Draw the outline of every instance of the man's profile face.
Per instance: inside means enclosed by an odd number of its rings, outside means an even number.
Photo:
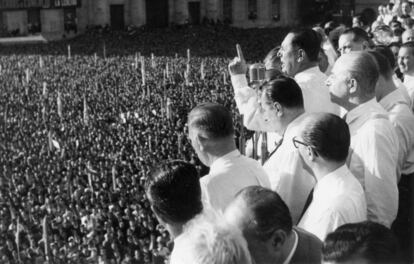
[[[264,119],[266,123],[266,129],[267,131],[271,131],[280,132],[282,128],[281,122],[279,117],[278,119],[278,115],[277,110],[275,106],[275,103],[270,100],[265,92],[262,92],[260,101],[261,111],[263,115]]]
[[[282,72],[283,72],[289,76],[293,77],[298,73],[299,69],[298,54],[297,54],[299,49],[295,47],[292,45],[292,41],[294,37],[294,33],[289,33],[285,38],[282,43],[278,53],[279,58],[280,57]]]
[[[327,79],[326,84],[329,89],[331,100],[332,102],[342,106],[343,102],[347,100],[349,93],[348,89],[349,75],[347,64],[350,61],[341,57],[337,61],[334,65],[331,74]]]
[[[338,51],[342,54],[340,55],[346,54],[352,51],[361,51],[365,50],[365,46],[364,46],[363,42],[356,42],[353,40],[354,36],[354,34],[344,34],[340,36],[338,43]]]
[[[414,74],[414,60],[413,49],[405,47],[401,47],[398,54],[398,65],[401,72],[401,73],[406,74]]]

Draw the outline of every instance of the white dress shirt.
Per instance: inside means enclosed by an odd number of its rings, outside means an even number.
[[[235,150],[215,160],[211,165],[209,174],[201,178],[200,182],[203,194],[203,199],[207,207],[210,207],[218,211],[223,211],[234,198],[237,193],[245,187],[257,185],[270,188],[270,185],[268,177],[266,173],[257,161],[246,157],[240,154],[239,150]]]
[[[410,174],[414,172],[414,115],[411,110],[407,102],[402,89],[397,89],[391,93],[386,96],[379,102],[389,114],[389,119],[394,126],[398,136],[399,142],[399,171],[403,174]],[[400,177],[400,173],[398,173],[397,177]]]
[[[293,137],[299,134],[301,121],[305,115],[301,115],[289,124],[284,134],[283,140],[277,151],[270,156],[263,166],[265,171],[269,176],[270,184],[272,190],[277,192],[288,206],[294,223],[297,223],[304,207],[308,196],[315,183],[313,176],[308,171],[304,169],[304,165],[299,153],[298,149],[295,148],[292,142]]]
[[[235,96],[235,101],[239,111],[241,115],[244,115],[244,126],[250,130],[257,131],[275,132],[272,126],[269,126],[268,122],[266,122],[261,109],[258,96],[255,90],[249,87],[247,81],[246,76],[242,74],[238,75],[232,75],[231,79],[234,90]]]
[[[399,90],[401,90],[401,94],[403,95],[404,99],[404,100],[411,110],[413,107],[413,103],[410,96],[408,92],[408,90],[405,84],[398,78],[396,74],[394,74],[392,78],[394,83]]]
[[[328,112],[339,115],[340,111],[340,107],[330,101],[329,89],[326,87],[325,83],[327,76],[320,71],[318,67],[313,67],[297,74],[295,79],[302,91],[304,102],[304,107],[306,112]],[[250,130],[259,131],[274,132],[273,127],[266,122],[263,116],[256,91],[248,86],[247,80],[245,74],[231,75],[232,85],[234,89],[236,104],[239,110],[240,114],[244,115],[244,126]]]
[[[413,107],[414,105],[414,76],[404,75],[404,81],[403,83],[405,86],[411,101],[411,107]]]
[[[359,222],[367,220],[367,209],[364,191],[361,185],[355,177],[349,170],[345,164],[339,168],[321,178],[316,184],[313,194],[313,200],[303,216],[298,226],[315,235],[323,242],[327,234],[333,231],[338,227],[344,224]]]
[[[304,71],[297,73],[294,78],[300,87],[302,91],[304,102],[304,107],[306,112],[327,112],[339,115],[339,106],[331,102],[330,97],[329,90],[325,83],[327,79],[327,76],[319,70],[318,66],[315,66]]]
[[[382,106],[373,99],[363,104],[362,104],[348,112],[346,116],[346,121],[349,126],[351,137],[351,145],[347,163],[351,171],[357,178],[365,190],[367,205],[367,214],[368,220],[381,223],[390,227],[397,214],[398,206],[397,171],[398,162],[399,144],[396,132],[392,124],[388,119],[388,114]]]

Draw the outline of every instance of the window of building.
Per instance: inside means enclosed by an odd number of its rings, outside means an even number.
[[[271,10],[272,14],[272,19],[275,21],[279,21],[280,19],[280,0],[272,0],[272,6]]]
[[[233,3],[232,0],[223,0],[223,15],[224,23],[227,24],[231,24],[233,19],[233,14],[232,7]]]
[[[253,20],[257,19],[257,0],[248,0],[248,18],[249,20]]]

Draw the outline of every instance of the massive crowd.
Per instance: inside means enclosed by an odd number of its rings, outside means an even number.
[[[47,255],[54,263],[87,262],[96,263],[98,258],[127,263],[148,263],[169,253],[168,234],[157,226],[145,197],[143,187],[148,172],[154,164],[167,159],[182,159],[191,161],[202,169],[187,140],[185,126],[187,112],[200,102],[207,100],[219,102],[235,110],[231,95],[230,80],[227,71],[228,58],[222,57],[207,57],[194,55],[199,50],[190,50],[190,71],[187,83],[184,77],[187,67],[186,48],[176,49],[181,55],[170,54],[172,49],[170,39],[174,41],[174,35],[161,29],[160,33],[140,32],[143,43],[121,33],[92,31],[79,39],[62,43],[53,43],[47,46],[9,47],[2,48],[1,65],[1,168],[1,263],[44,261]],[[220,53],[226,52],[218,43],[201,52]],[[142,84],[141,55],[145,60],[146,85]],[[201,33],[197,28],[176,33],[175,37],[185,32]],[[206,35],[199,43],[211,41],[212,36]],[[233,117],[237,123],[238,117],[236,109]],[[201,63],[205,77],[201,80]],[[68,44],[72,54],[68,57]],[[232,29],[221,29],[231,33]],[[155,54],[153,60],[149,50]]]
[[[153,215],[144,187],[154,165],[166,160],[185,160],[195,165],[202,176],[209,171],[199,160],[188,139],[187,114],[200,103],[208,101],[218,103],[231,110],[236,139],[243,133],[241,120],[234,96],[228,65],[230,58],[236,56],[235,45],[239,42],[251,62],[261,61],[268,51],[280,44],[287,30],[279,29],[241,30],[219,25],[170,29],[139,30],[132,36],[125,33],[94,29],[77,39],[45,45],[2,47],[0,59],[0,145],[0,263],[98,263],[163,263],[172,250],[170,235]],[[355,17],[353,26],[366,29],[373,37],[370,42],[398,47],[410,30],[410,9],[404,4],[380,6],[378,20],[369,26],[360,15]],[[331,29],[332,23],[327,23],[321,33],[329,45],[324,46],[329,66],[323,67],[324,71],[331,71],[338,50],[352,49],[338,42],[338,38],[345,30],[344,25]]]

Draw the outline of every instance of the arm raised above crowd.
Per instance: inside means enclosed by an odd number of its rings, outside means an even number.
[[[259,131],[275,132],[271,129],[266,129],[266,123],[262,114],[260,103],[259,93],[256,90],[249,87],[246,76],[247,69],[247,65],[242,52],[241,48],[238,43],[236,46],[238,57],[234,58],[229,65],[229,71],[231,76],[231,80],[234,91],[234,98],[236,102],[237,107],[241,115],[244,115],[244,126],[250,130]]]

